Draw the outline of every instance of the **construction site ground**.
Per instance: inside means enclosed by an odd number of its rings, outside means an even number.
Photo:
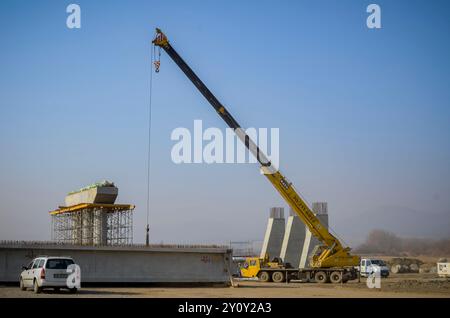
[[[235,287],[168,287],[160,286],[154,287],[150,286],[140,287],[84,287],[75,295],[65,291],[56,292],[52,290],[44,291],[39,294],[35,294],[30,290],[22,291],[16,286],[8,286],[0,285],[0,297],[35,297],[39,298],[52,297],[183,297],[208,297],[231,298],[298,297],[356,297],[446,297],[450,298],[450,279],[440,278],[435,274],[398,274],[382,280],[380,289],[369,289],[365,283],[365,279],[361,277],[361,282],[356,281],[341,285],[292,282],[288,284],[284,283],[264,283],[253,281],[234,280]]]

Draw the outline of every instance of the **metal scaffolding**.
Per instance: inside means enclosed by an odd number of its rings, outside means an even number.
[[[86,203],[58,209],[50,212],[52,220],[52,240],[56,242],[77,245],[129,245],[133,243],[133,220],[132,213],[134,209],[134,205],[114,204],[88,204]]]

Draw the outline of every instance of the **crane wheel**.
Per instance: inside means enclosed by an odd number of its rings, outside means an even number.
[[[342,282],[343,277],[342,272],[338,271],[335,271],[330,274],[330,279],[331,283],[337,284]]]
[[[285,281],[285,276],[283,272],[277,271],[272,274],[272,278],[273,282],[280,283]]]
[[[265,282],[269,282],[271,277],[269,273],[265,271],[263,271],[259,273],[258,277],[260,281]]]
[[[323,271],[319,271],[315,273],[314,278],[315,282],[320,283],[326,283],[328,282],[328,278],[326,273]]]

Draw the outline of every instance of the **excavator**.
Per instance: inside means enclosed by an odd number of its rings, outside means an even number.
[[[246,259],[244,264],[241,268],[241,277],[256,277],[260,280],[266,282],[272,281],[277,282],[289,281],[295,279],[299,280],[314,281],[318,283],[343,283],[358,277],[357,267],[361,258],[350,253],[350,248],[342,245],[338,238],[330,233],[327,227],[323,225],[287,178],[275,167],[264,153],[232,116],[223,104],[213,94],[175,50],[164,33],[156,27],[156,35],[152,42],[153,46],[165,51],[206,99],[217,113],[234,132],[256,159],[261,166],[261,171],[310,231],[321,243],[315,249],[308,268],[293,268],[277,257],[270,261],[268,254],[265,258],[250,257]],[[156,71],[159,72],[160,60],[154,62]]]

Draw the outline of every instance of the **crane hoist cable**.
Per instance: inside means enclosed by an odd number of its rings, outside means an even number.
[[[148,122],[148,143],[147,166],[147,188],[146,217],[146,245],[149,246],[149,227],[150,205],[150,194],[151,190],[150,185],[151,161],[151,137],[152,115],[152,101],[153,79],[153,68],[156,73],[159,73],[160,65],[161,52],[161,48],[156,46],[152,42],[151,57],[150,81],[149,86],[149,99]]]
[[[151,60],[152,62],[150,70],[149,93],[149,98],[148,121],[148,142],[147,165],[147,191],[146,214],[146,245],[149,246],[149,226],[150,204],[150,180],[151,164],[150,166],[151,160],[151,138],[152,116],[152,101],[153,79],[153,67],[155,67],[155,72],[159,72],[159,59],[156,65],[155,56],[155,45],[151,44],[153,48],[151,51]],[[160,57],[160,51],[159,54],[158,60]]]

